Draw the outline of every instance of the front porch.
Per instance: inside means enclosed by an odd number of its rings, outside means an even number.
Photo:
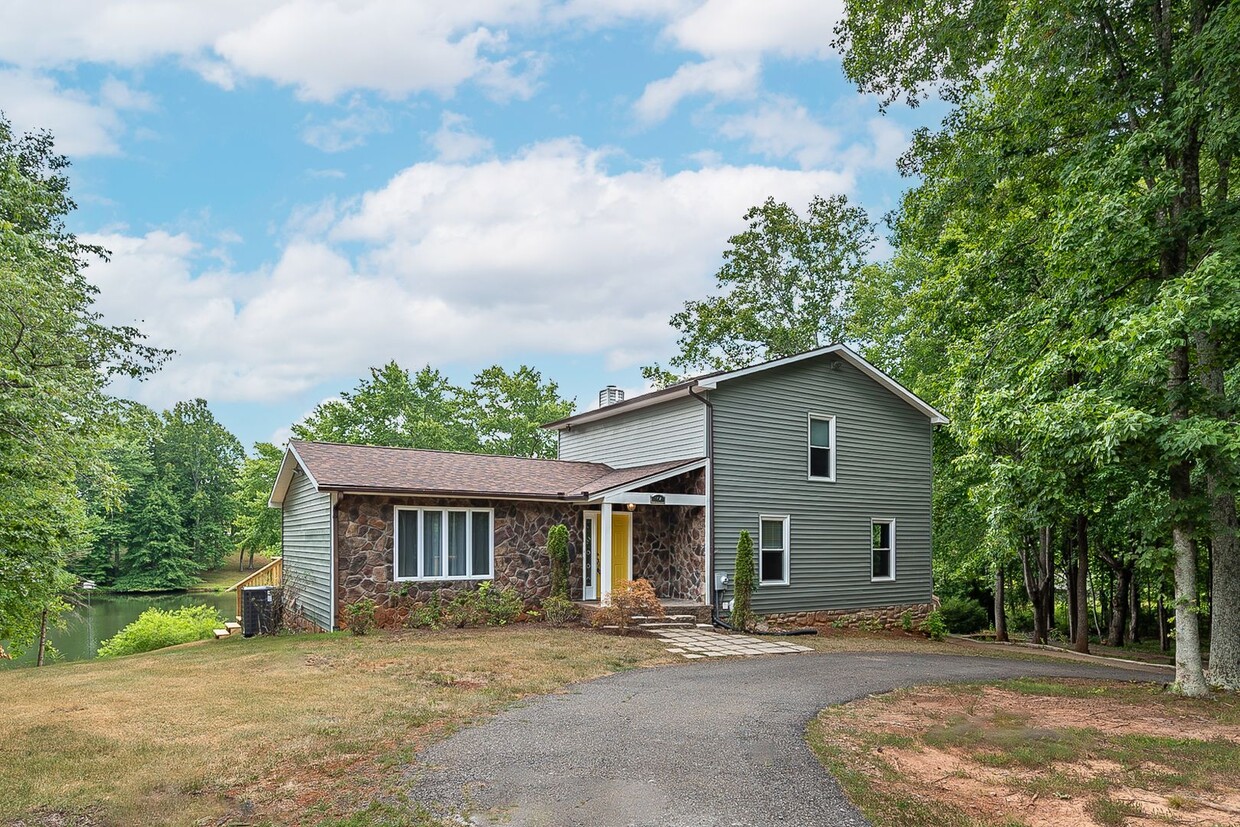
[[[647,579],[669,613],[700,615],[700,609],[705,611],[704,621],[709,622],[707,583],[705,465],[659,479],[642,480],[643,485],[600,491],[582,508],[580,534],[570,562],[570,596],[583,606],[583,612],[606,601],[615,583],[625,580]]]

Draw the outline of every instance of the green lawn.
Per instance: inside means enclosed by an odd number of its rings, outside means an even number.
[[[229,557],[227,561],[218,568],[205,571],[199,574],[200,583],[190,587],[189,591],[222,592],[233,586],[250,574],[268,564],[270,560],[262,555],[255,555],[253,569],[249,568],[247,556],[245,570],[239,569],[237,556]]]
[[[671,661],[660,642],[643,638],[618,638],[589,631],[521,624],[503,628],[371,635],[357,639],[341,633],[201,642],[125,658],[17,670],[4,674],[5,735],[0,741],[0,824],[55,825],[153,825],[194,823],[415,824],[424,822],[397,798],[377,811],[366,811],[372,801],[395,793],[393,766],[408,762],[419,748],[526,695],[557,691],[570,683],[624,669]]]

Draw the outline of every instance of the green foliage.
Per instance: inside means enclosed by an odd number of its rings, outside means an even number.
[[[671,360],[672,366],[691,371],[735,368],[845,340],[845,301],[850,283],[857,277],[874,242],[873,226],[862,209],[848,205],[845,196],[813,197],[804,219],[786,204],[770,198],[744,215],[749,229],[730,238],[716,279],[718,294],[699,301],[690,301],[670,321],[680,333],[678,354]],[[643,372],[660,385],[675,376],[654,365]]]
[[[469,389],[453,385],[444,374],[427,366],[413,375],[393,361],[380,368],[372,368],[370,378],[362,380],[352,392],[343,392],[340,399],[320,404],[305,421],[292,427],[295,437],[310,440],[538,457],[555,457],[555,436],[539,426],[572,413],[572,403],[559,397],[557,384],[543,379],[538,371],[523,365],[510,373],[497,365],[477,373]]]
[[[112,657],[139,653],[197,640],[211,639],[213,630],[222,626],[224,620],[215,609],[206,604],[167,611],[155,608],[148,609],[118,633],[101,644],[98,653],[99,657]]]
[[[576,603],[565,596],[553,594],[541,601],[541,611],[546,622],[554,626],[561,626],[577,619],[580,615],[580,610]]]
[[[437,591],[427,605],[415,607],[411,613],[409,623],[414,627],[435,629],[440,627],[459,628],[482,625],[501,626],[511,624],[524,611],[524,602],[519,594],[510,587],[497,588],[492,581],[483,581],[475,588],[466,588],[448,592],[452,596],[445,602]]]
[[[918,627],[921,632],[929,637],[933,640],[940,641],[944,639],[949,631],[943,617],[942,613],[936,610],[931,612],[923,622]]]
[[[270,557],[279,555],[281,548],[281,510],[268,507],[268,502],[284,453],[272,443],[259,442],[254,445],[255,455],[244,458],[234,493],[234,548],[243,555],[248,554],[252,565],[255,553]]]
[[[731,625],[741,630],[747,630],[753,622],[752,609],[752,593],[755,587],[756,567],[753,542],[748,530],[742,530],[738,540],[733,581],[733,597],[731,615]]]
[[[906,611],[902,613],[900,620],[902,630],[906,632],[912,632],[914,629],[914,623],[912,611]]]
[[[568,528],[562,524],[557,524],[548,530],[547,545],[547,551],[551,565],[551,595],[567,599],[568,589]]]
[[[426,604],[418,603],[412,606],[408,615],[407,624],[410,628],[416,628],[437,629],[441,628],[444,622],[444,611],[440,591],[434,591]]]
[[[344,615],[345,627],[355,636],[363,636],[375,628],[375,613],[376,607],[374,601],[368,598],[364,598],[347,603],[344,608]]]
[[[524,602],[518,593],[510,587],[495,588],[493,583],[489,581],[483,581],[475,592],[482,617],[487,625],[500,626],[506,625],[514,621],[520,614],[524,608]]]
[[[989,622],[989,615],[983,606],[976,601],[969,598],[959,597],[948,597],[942,601],[939,612],[948,631],[957,634],[971,634],[986,628]]]
[[[104,253],[100,248],[80,243],[64,226],[75,205],[69,196],[68,161],[55,153],[48,133],[16,136],[7,121],[0,117],[0,636],[16,654],[34,641],[43,609],[56,612],[64,606],[60,596],[74,581],[65,572],[70,555],[87,544],[91,522],[78,490],[78,479],[89,477],[106,498],[115,496],[116,484],[102,453],[118,406],[103,391],[112,376],[142,376],[167,355],[141,344],[141,334],[133,328],[105,326],[93,306],[96,288],[85,279],[86,264]]]

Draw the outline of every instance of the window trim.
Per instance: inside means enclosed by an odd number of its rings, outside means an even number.
[[[896,563],[897,559],[896,550],[897,546],[896,535],[896,520],[892,518],[870,518],[870,530],[871,550],[870,554],[871,572],[870,581],[884,583],[896,581]],[[888,552],[890,561],[890,576],[876,577],[874,573],[874,525],[883,524],[889,525],[890,548]]]
[[[495,571],[495,523],[494,508],[415,506],[395,505],[393,512],[392,581],[417,582],[476,581],[493,580]],[[447,512],[462,512],[469,515],[466,520],[466,575],[422,576],[424,562],[423,545],[426,536],[423,527],[423,514],[428,511],[443,513],[443,527],[441,533],[440,553],[444,572],[448,570],[448,521]],[[416,552],[417,576],[400,576],[399,571],[400,537],[400,515],[402,511],[417,512],[418,538]],[[472,575],[473,557],[472,551],[473,529],[472,513],[485,513],[489,514],[490,530],[488,537],[490,573],[486,575]]]
[[[756,551],[757,555],[757,574],[759,587],[774,586],[790,586],[790,550],[791,546],[790,527],[790,515],[776,515],[760,514],[758,520],[757,543]],[[767,521],[778,521],[783,523],[783,572],[784,576],[782,580],[762,580],[762,524]]]
[[[836,429],[836,417],[832,415],[818,414],[811,412],[807,414],[807,445],[806,449],[807,469],[807,479],[811,481],[836,482],[836,460],[837,452]],[[813,421],[824,421],[828,422],[830,444],[829,449],[829,476],[815,476],[812,471],[812,451],[815,447],[812,442]]]

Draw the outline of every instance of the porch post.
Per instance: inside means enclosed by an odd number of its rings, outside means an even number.
[[[609,598],[612,585],[611,579],[612,575],[612,504],[604,502],[601,507],[600,544],[599,554],[600,558],[599,595],[600,604],[606,603]]]

